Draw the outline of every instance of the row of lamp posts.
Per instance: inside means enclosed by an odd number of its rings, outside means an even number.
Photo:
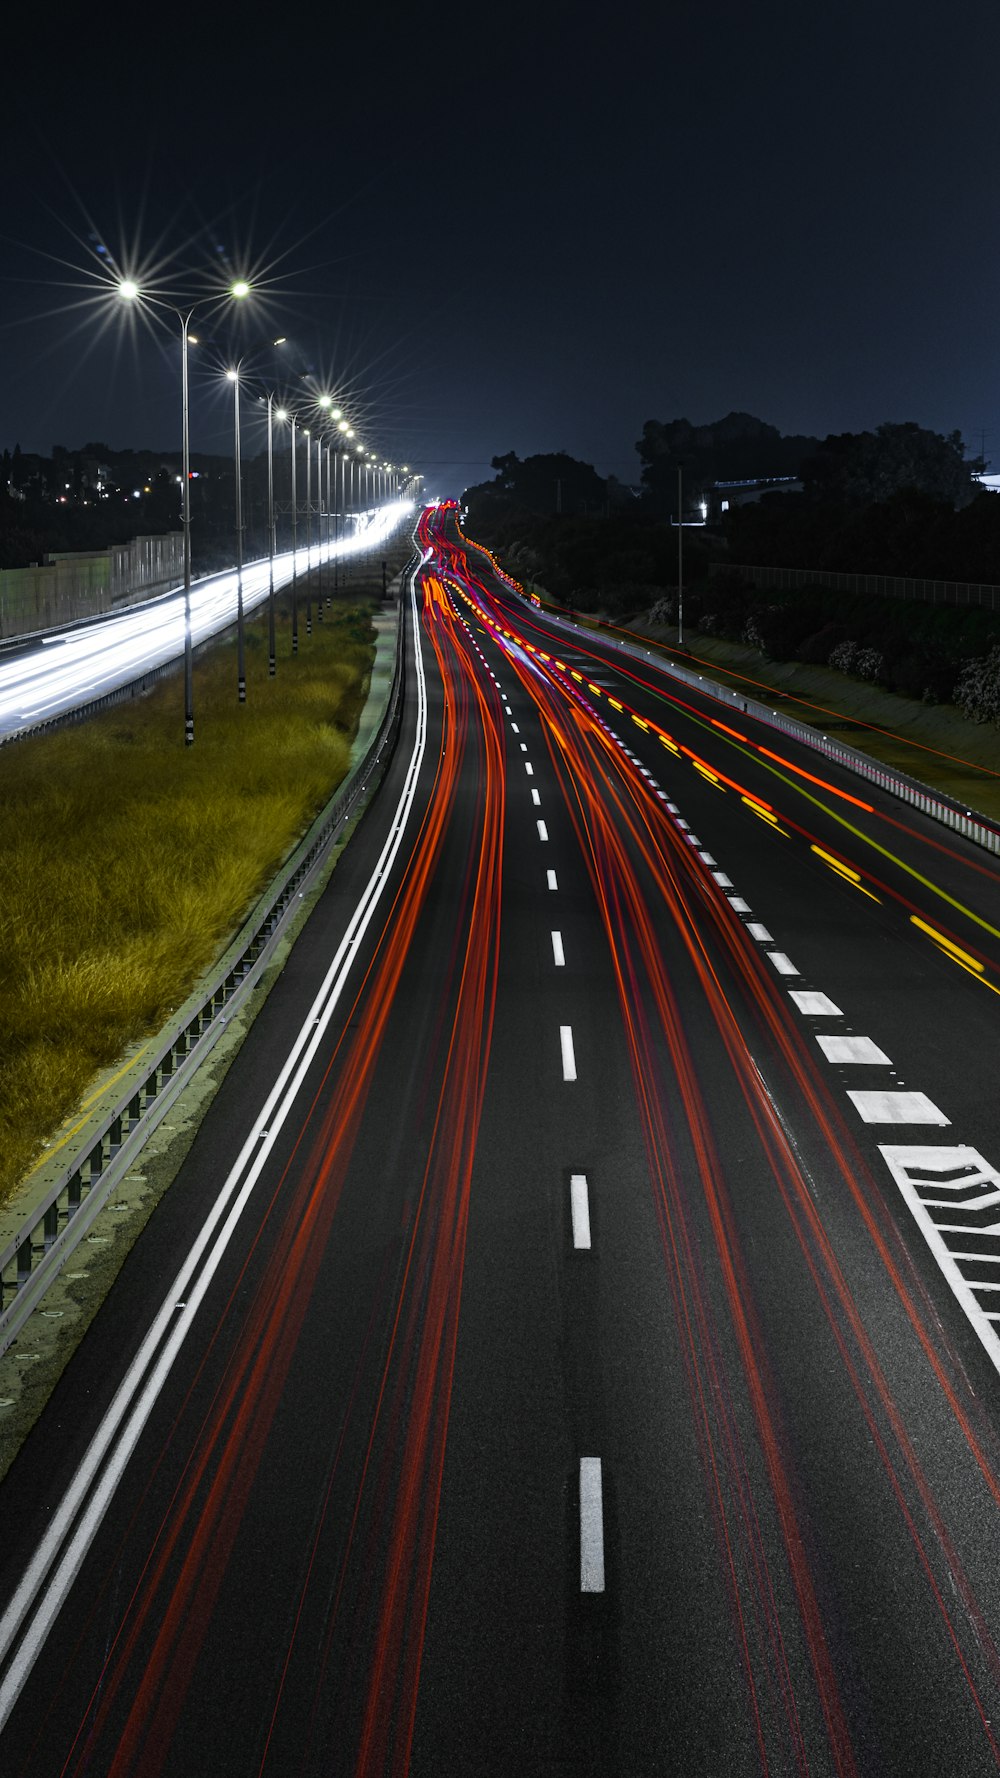
[[[189,345],[198,343],[190,327],[198,308],[220,307],[229,300],[243,301],[252,291],[246,280],[237,280],[224,295],[182,308],[158,297],[145,296],[145,300],[173,314],[180,321],[182,357],[182,516],[184,595],[184,745],[194,744],[193,684],[193,650],[191,616],[191,544],[189,406]],[[354,439],[354,430],[329,396],[318,396],[314,404],[336,428],[327,444],[319,433],[316,440],[319,563],[322,573],[322,450],[327,451],[327,510],[330,515],[331,458],[340,461],[343,504],[347,511],[347,471],[350,466],[350,500],[355,500],[355,466],[358,473],[358,499],[361,493],[361,473],[366,474],[365,492],[376,501],[400,485],[395,465],[379,462],[358,442],[353,451],[332,449]],[[273,448],[273,423],[275,419],[291,424],[292,593],[292,653],[298,653],[298,517],[296,432],[301,416],[293,408],[275,405],[275,391],[268,390],[266,398],[269,580],[268,607],[269,678],[276,675],[274,564],[276,547]],[[240,401],[242,366],[253,353],[245,351],[225,375],[233,383],[237,554],[237,639],[238,701],[244,704],[246,697]],[[307,574],[307,635],[311,634],[312,615],[308,576],[311,572],[312,438],[309,428],[302,428],[307,439],[306,542]],[[121,299],[135,302],[145,295],[134,281],[123,278],[117,286]],[[273,338],[265,344],[280,346],[284,338]]]

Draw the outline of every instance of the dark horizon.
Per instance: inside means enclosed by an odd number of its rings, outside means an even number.
[[[709,422],[734,409],[754,413],[786,434],[858,431],[903,419],[964,438],[969,454],[1000,460],[993,290],[999,249],[989,223],[998,132],[992,86],[1000,35],[995,6],[979,0],[943,21],[937,9],[887,0],[876,19],[859,3],[816,17],[777,0],[750,13],[681,3],[668,22],[633,18],[597,31],[584,15],[514,8],[502,26],[456,16],[420,34],[387,39],[381,21],[358,17],[309,42],[308,68],[335,70],[327,99],[262,64],[255,40],[232,42],[223,23],[206,18],[188,40],[122,15],[95,39],[15,24],[10,49],[45,77],[13,100],[0,289],[0,446],[50,454],[53,443],[99,439],[118,449],[155,436],[172,449],[180,431],[179,348],[172,325],[130,331],[107,287],[115,266],[186,294],[207,277],[252,276],[257,294],[240,318],[240,344],[277,325],[320,381],[344,392],[374,448],[395,461],[415,461],[445,494],[484,478],[494,454],[564,451],[626,481],[638,478],[635,444],[647,419]],[[215,454],[229,449],[229,392],[211,384],[207,350],[192,366],[192,448]],[[456,86],[450,109],[433,95],[449,77]]]

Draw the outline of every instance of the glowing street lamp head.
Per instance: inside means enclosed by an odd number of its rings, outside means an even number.
[[[338,407],[333,407],[331,410],[331,418],[336,421],[341,421],[343,417],[342,412]]]
[[[347,421],[341,418],[338,423],[338,430],[343,433],[347,433],[349,429]]]
[[[135,281],[130,279],[122,279],[117,286],[118,294],[123,300],[132,301],[138,298],[140,293],[139,287]]]
[[[230,368],[226,370],[225,375],[228,380],[234,383],[238,381],[238,370]]]
[[[331,408],[332,404],[332,399],[326,395],[318,397],[318,403],[319,407],[325,410]]]
[[[240,279],[234,282],[230,288],[230,295],[235,298],[240,299],[247,297],[250,293],[251,288],[249,283],[245,280]]]
[[[282,407],[275,410],[275,416],[278,420],[283,422],[288,419],[288,411]]]

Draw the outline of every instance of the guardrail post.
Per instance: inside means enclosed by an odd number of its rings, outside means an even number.
[[[58,1206],[54,1202],[45,1212],[43,1227],[43,1244],[46,1251],[55,1241],[58,1233],[59,1215]]]
[[[30,1236],[20,1244],[17,1250],[17,1289],[21,1290],[30,1279],[33,1263],[32,1243]]]

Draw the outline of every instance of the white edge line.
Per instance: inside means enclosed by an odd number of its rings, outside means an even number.
[[[278,1077],[185,1262],[165,1298],[0,1621],[0,1661],[5,1659],[78,1514],[79,1524],[0,1689],[0,1729],[6,1724],[17,1698],[90,1545],[209,1284],[307,1072],[344,987],[357,942],[367,928],[384,890],[411,811],[426,743],[426,695],[413,574],[410,590],[418,689],[418,718],[413,752],[398,808],[406,806],[402,819],[393,822],[372,876]],[[148,1380],[92,1501],[81,1514],[84,1500],[133,1401],[164,1333],[173,1321],[173,1332]],[[252,1156],[253,1164],[192,1293],[187,1288]],[[179,1321],[176,1304],[183,1299],[187,1305]],[[296,1076],[279,1107],[293,1070]]]

